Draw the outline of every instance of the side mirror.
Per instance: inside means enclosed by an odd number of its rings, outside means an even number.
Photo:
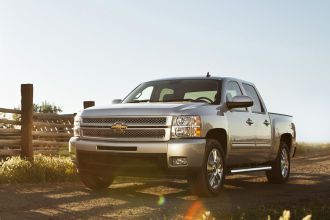
[[[122,103],[122,100],[120,99],[114,99],[112,102],[112,104],[117,104]]]
[[[230,109],[237,108],[244,108],[249,107],[253,105],[253,99],[248,96],[236,96],[232,98],[232,100],[227,101],[227,104],[226,102],[228,108]]]

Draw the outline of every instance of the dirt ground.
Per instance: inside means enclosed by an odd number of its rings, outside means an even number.
[[[210,211],[215,217],[241,210],[247,210],[262,206],[278,203],[288,204],[288,206],[297,202],[306,200],[310,201],[330,198],[330,152],[322,152],[307,156],[297,156],[292,162],[291,180],[287,185],[273,185],[267,183],[264,173],[253,174],[227,177],[226,183],[222,192],[219,196],[212,198],[199,198],[190,194],[186,181],[179,180],[128,178],[118,178],[114,184],[105,192],[94,193],[88,190],[79,182],[69,183],[35,184],[0,185],[0,220],[13,219],[129,219],[133,218],[146,219],[181,219],[187,216],[199,218],[203,212]]]

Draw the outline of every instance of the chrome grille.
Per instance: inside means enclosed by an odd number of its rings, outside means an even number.
[[[166,123],[166,117],[117,117],[119,118],[114,117],[112,118],[83,118],[83,123],[90,124],[110,124],[119,123],[128,124],[132,124],[159,125],[165,125]]]
[[[99,139],[115,141],[165,141],[170,139],[170,131],[172,120],[172,116],[114,116],[112,117],[83,117],[81,125],[81,132],[82,138],[91,139]],[[119,124],[119,129],[114,127]],[[124,126],[121,130],[120,126]]]
[[[111,129],[82,129],[83,135],[85,137],[89,137],[110,138],[160,138],[160,139],[165,137],[165,129],[128,129],[124,131],[118,131]]]

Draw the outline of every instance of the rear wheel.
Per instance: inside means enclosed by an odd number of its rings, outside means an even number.
[[[108,188],[111,184],[113,182],[114,178],[113,176],[104,176],[96,175],[91,173],[85,172],[79,172],[81,180],[84,184],[87,187],[93,190],[104,190]]]
[[[207,140],[205,153],[202,167],[200,171],[188,179],[188,181],[191,186],[193,193],[202,196],[212,196],[218,194],[220,190],[223,185],[225,177],[224,171],[225,167],[224,155],[221,144],[218,141],[210,139],[211,140]]]
[[[276,159],[275,160],[272,164],[272,170],[266,171],[266,175],[268,180],[270,183],[283,184],[287,182],[289,178],[290,172],[290,157],[289,148],[286,143],[281,143],[280,149]]]

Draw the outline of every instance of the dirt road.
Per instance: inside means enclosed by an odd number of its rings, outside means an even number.
[[[201,216],[201,212],[208,210],[215,216],[220,216],[224,213],[253,208],[268,204],[279,203],[289,204],[306,199],[310,200],[324,198],[330,198],[330,152],[324,152],[306,156],[298,156],[293,161],[291,179],[287,185],[273,185],[267,183],[264,173],[228,177],[222,193],[218,197],[200,199],[191,195],[187,188],[187,181],[179,180],[173,181],[130,178],[119,178],[106,192],[98,193],[90,192],[80,182],[73,183],[43,184],[0,185],[0,220],[13,219],[108,219],[127,219],[131,218],[152,219],[176,218],[180,219],[187,215],[196,216]]]

